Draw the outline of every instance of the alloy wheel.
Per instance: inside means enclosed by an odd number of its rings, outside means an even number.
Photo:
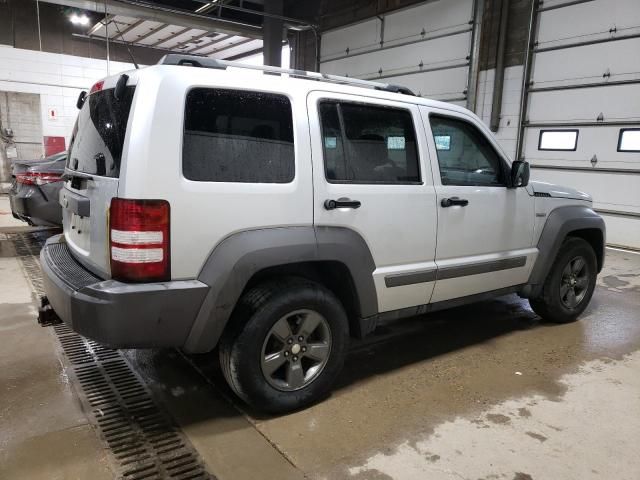
[[[562,277],[560,285],[560,298],[563,305],[571,309],[576,308],[584,298],[587,292],[589,285],[589,269],[586,260],[581,256],[577,256],[570,260],[562,271]]]
[[[282,391],[294,391],[304,388],[317,378],[328,362],[331,349],[331,332],[326,318],[316,311],[305,309],[291,312],[277,320],[268,333],[263,344],[261,359],[261,367],[264,377],[271,386]]]

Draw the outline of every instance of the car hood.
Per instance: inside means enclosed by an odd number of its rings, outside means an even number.
[[[528,184],[533,188],[534,193],[555,198],[573,199],[592,202],[592,197],[588,194],[580,191],[573,188],[541,181],[532,181]]]

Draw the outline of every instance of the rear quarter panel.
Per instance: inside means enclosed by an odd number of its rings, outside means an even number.
[[[129,141],[122,161],[118,196],[125,198],[162,199],[169,201],[171,212],[171,261],[172,279],[187,279],[196,277],[213,248],[229,235],[244,230],[313,224],[312,204],[313,200],[310,144],[305,100],[306,88],[297,88],[293,82],[283,82],[280,77],[251,73],[238,77],[228,72],[189,67],[164,67],[151,67],[140,72],[136,101],[134,106]],[[197,87],[221,88],[271,92],[286,95],[292,104],[294,123],[295,179],[290,183],[284,184],[213,182],[190,181],[182,174],[182,151],[186,96],[189,90]]]

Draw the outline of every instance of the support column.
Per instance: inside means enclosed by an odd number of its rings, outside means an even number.
[[[283,21],[279,19],[264,17],[263,30],[263,45],[264,65],[281,67],[281,55],[283,35]],[[283,0],[269,0],[264,2],[265,13],[283,16]]]

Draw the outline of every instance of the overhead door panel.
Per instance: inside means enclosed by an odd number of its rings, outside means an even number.
[[[321,56],[322,60],[345,56],[346,55],[359,53],[363,51],[378,47],[380,39],[380,27],[381,23],[379,19],[375,18],[370,20],[339,29],[331,31],[322,35],[322,45]]]
[[[418,95],[423,96],[427,96],[426,92],[428,92],[428,97],[432,99],[452,102],[465,100],[464,94],[459,93],[466,89],[467,79],[467,66],[460,68],[437,70],[425,73],[413,74],[386,78],[384,81],[395,84],[401,84],[409,88]]]
[[[473,0],[450,0],[425,3],[356,24],[323,33],[321,41],[320,70],[324,73],[340,75],[369,80],[375,80],[407,86],[419,95],[447,101],[465,102],[472,42]]]
[[[427,69],[466,65],[470,39],[470,32],[454,36],[436,39],[429,42],[429,48],[425,49],[423,44],[419,43],[375,51],[368,54],[349,57],[321,64],[323,73],[328,73],[352,76],[365,79],[373,79],[383,76],[395,75],[407,72],[413,72],[418,68]]]
[[[614,82],[640,78],[640,71],[631,71],[630,66],[630,59],[640,56],[640,37],[619,41],[587,45],[572,51],[570,60],[567,56],[568,52],[564,49],[549,51],[536,56],[536,66],[533,79],[536,86],[541,88],[553,86],[595,83],[604,81]]]
[[[640,32],[640,9],[638,5],[638,0],[593,0],[595,1],[580,3],[564,2],[565,7],[542,11],[539,16],[538,45],[542,48],[561,45],[562,44],[609,38],[612,30],[619,35],[626,35]]]
[[[469,30],[469,21],[472,17],[472,3],[468,0],[449,0],[445,2],[432,2],[385,16],[385,44],[391,45],[413,40],[420,40],[424,38],[431,38],[442,35]]]
[[[528,80],[526,109],[522,125],[522,156],[532,164],[532,179],[567,185],[590,193],[594,199],[594,206],[603,216],[607,224],[607,238],[610,243],[640,249],[640,148],[619,148],[621,130],[640,127],[640,0],[595,0],[579,2],[572,0],[550,0],[538,5]],[[546,148],[541,141],[541,132],[558,131],[576,132],[576,141],[568,140],[563,144]]]
[[[640,120],[640,97],[637,84],[620,85],[601,87],[581,88],[539,92],[534,92],[530,96],[529,120],[533,123],[541,121],[549,121],[566,122],[597,121],[601,113],[603,120],[622,120],[635,121]]]
[[[556,130],[552,127],[526,128],[525,137],[526,145],[536,146],[528,150],[527,160],[537,166],[577,167],[595,169],[610,168],[634,170],[640,169],[640,163],[638,159],[638,153],[632,152],[618,152],[611,154],[612,147],[616,151],[621,128],[617,126],[587,127],[581,126],[578,130],[576,150],[572,151],[539,150],[537,146],[540,141],[541,132]]]

